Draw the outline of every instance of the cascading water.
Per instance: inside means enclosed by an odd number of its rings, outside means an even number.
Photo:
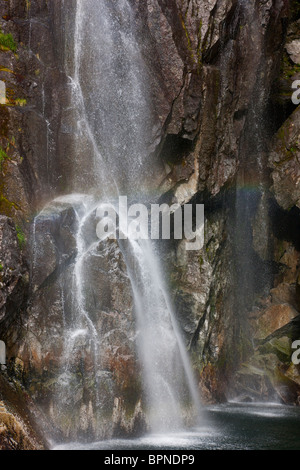
[[[237,174],[234,215],[234,232],[233,241],[235,272],[235,291],[234,296],[235,308],[238,314],[240,324],[236,332],[237,338],[243,345],[242,349],[248,344],[243,352],[247,354],[249,346],[249,312],[255,304],[257,296],[269,291],[271,287],[272,277],[270,266],[268,262],[271,258],[271,239],[269,229],[268,185],[266,137],[268,133],[268,120],[266,116],[266,110],[268,99],[268,92],[265,83],[266,76],[265,67],[265,60],[253,64],[256,70],[256,81],[253,91],[253,98],[249,108],[244,132],[240,144],[240,155],[239,166]],[[239,14],[245,20],[252,17],[251,27],[253,36],[257,39],[257,48],[263,49],[261,42],[263,38],[260,34],[260,21],[253,11],[253,6],[244,0],[238,0]]]
[[[162,276],[156,255],[150,241],[146,240],[140,241],[130,240],[130,249],[125,253],[134,295],[138,329],[138,341],[146,388],[146,396],[148,400],[150,422],[152,429],[158,431],[178,429],[183,426],[181,409],[192,401],[196,407],[195,412],[199,413],[200,403],[188,357],[173,314],[172,307]]]
[[[79,115],[77,123],[78,133],[78,154],[91,149],[93,154],[93,169],[96,182],[96,189],[107,197],[111,192],[114,198],[118,190],[132,193],[134,188],[139,192],[146,178],[143,167],[148,155],[147,147],[151,133],[151,116],[147,90],[147,72],[134,35],[134,19],[129,3],[124,0],[117,3],[99,2],[89,0],[83,4],[77,1],[76,22],[74,44],[74,71],[70,79],[74,86],[74,95]]]
[[[102,356],[102,333],[89,306],[90,298],[88,286],[91,273],[90,260],[99,257],[99,240],[96,236],[95,223],[95,212],[99,204],[110,203],[114,205],[118,197],[125,194],[131,199],[140,196],[143,202],[152,203],[147,197],[149,190],[149,151],[152,120],[147,88],[147,69],[144,63],[135,38],[134,18],[129,2],[124,0],[115,3],[102,0],[77,1],[76,20],[74,39],[74,65],[70,78],[77,117],[76,158],[74,163],[73,186],[86,194],[73,194],[59,198],[54,204],[72,206],[76,215],[76,257],[70,283],[62,287],[62,303],[72,293],[70,313],[64,320],[64,349],[56,399],[62,419],[68,403],[69,390],[77,387],[71,370],[74,366],[74,357],[82,357],[82,349],[88,358],[90,372],[94,381],[94,399],[100,415],[100,426],[106,403],[100,392],[102,372],[98,371]],[[136,240],[128,236],[127,240],[118,241],[126,266],[132,289],[136,322],[136,340],[142,376],[146,412],[151,429],[157,432],[177,430],[183,426],[184,416],[193,405],[193,417],[199,416],[200,402],[187,352],[174,316],[171,302],[162,275],[155,247],[150,240]],[[84,156],[84,166],[90,165],[89,181],[82,179],[80,168]],[[105,294],[99,284],[98,297]]]

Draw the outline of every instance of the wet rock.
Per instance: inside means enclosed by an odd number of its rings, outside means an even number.
[[[0,401],[0,450],[40,450],[42,449],[37,442],[31,441],[25,423],[21,421],[18,417],[8,411],[4,403],[5,402]]]
[[[207,402],[224,401],[233,372],[250,348],[251,339],[264,339],[284,327],[295,315],[296,304],[292,292],[298,286],[297,249],[285,239],[284,255],[275,241],[274,260],[283,266],[271,293],[271,302],[256,313],[253,338],[244,327],[242,314],[234,308],[233,217],[229,214],[234,206],[230,186],[236,183],[237,172],[242,169],[244,184],[259,185],[253,164],[266,141],[259,140],[257,123],[268,109],[268,97],[279,69],[287,19],[287,2],[246,2],[206,0],[202,2],[150,0],[132,2],[138,30],[138,41],[151,77],[150,94],[153,107],[151,121],[152,136],[147,145],[149,155],[154,152],[159,163],[151,184],[161,182],[160,195],[166,193],[181,203],[203,201],[208,205],[205,244],[201,252],[187,253],[181,244],[168,249],[164,257],[170,270],[177,316],[190,351],[200,388]],[[20,374],[27,388],[62,434],[68,438],[90,438],[139,433],[145,428],[135,344],[135,330],[131,288],[121,251],[115,242],[98,243],[89,254],[83,277],[78,285],[86,292],[83,303],[91,321],[89,327],[101,332],[101,351],[97,374],[93,368],[95,349],[84,334],[86,322],[74,340],[71,372],[64,371],[65,347],[61,331],[72,326],[77,305],[74,301],[74,265],[76,258],[77,209],[68,203],[56,203],[40,213],[35,222],[33,272],[30,300],[19,341],[11,338],[8,349],[13,371]],[[13,0],[0,6],[5,31],[12,31],[19,44],[19,62],[11,51],[3,55],[3,65],[14,72],[0,71],[16,96],[29,100],[26,107],[1,107],[0,112],[3,123],[3,148],[10,144],[8,158],[3,167],[4,189],[0,188],[0,211],[19,217],[23,208],[25,218],[58,194],[71,192],[73,179],[78,190],[95,183],[87,156],[93,153],[87,137],[81,134],[83,152],[79,156],[74,144],[76,112],[64,64],[72,64],[69,41],[66,48],[61,32],[74,21],[74,2],[18,2]],[[293,398],[296,373],[286,361],[286,340],[279,337],[269,338],[262,351],[252,350],[253,359],[239,374],[240,391],[254,399],[281,395],[288,402],[288,393],[280,391],[273,379],[287,367]],[[270,157],[274,193],[279,205],[286,209],[299,204],[298,178],[298,110],[283,125],[275,137]],[[16,235],[5,221],[2,253],[13,267],[0,273],[4,286],[0,295],[0,314],[5,320],[13,312],[18,312],[23,301],[20,277],[22,263],[16,250]],[[270,260],[269,248],[260,230],[263,213],[258,215],[253,227],[254,249],[262,260]],[[288,54],[297,61],[297,44],[293,32],[289,32]],[[84,232],[87,245],[94,241],[94,224]],[[262,115],[257,116],[257,103],[264,103]],[[8,337],[7,330],[0,325],[0,331]],[[68,3],[68,16],[61,7]],[[95,400],[95,389],[102,399]]]
[[[113,422],[114,424],[114,437],[135,436],[141,436],[146,432],[148,428],[146,422],[146,418],[140,400],[136,405],[131,419],[129,420],[126,416],[126,412],[123,401],[120,399],[116,398],[114,402]]]
[[[256,322],[255,328],[257,333],[256,337],[259,339],[265,338],[289,323],[292,319],[296,317],[298,314],[297,310],[296,310],[288,304],[277,304],[272,305],[265,310]]]
[[[69,439],[97,439],[111,437],[118,427],[118,433],[129,434],[135,430],[135,420],[142,426],[142,419],[139,413],[134,412],[136,405],[141,398],[141,388],[138,377],[140,373],[135,350],[135,324],[133,314],[132,290],[122,253],[116,240],[99,241],[96,236],[95,213],[86,219],[86,226],[82,225],[78,236],[79,221],[82,205],[73,201],[73,206],[65,198],[46,207],[35,220],[35,254],[34,261],[37,265],[35,286],[25,324],[26,334],[15,350],[15,355],[22,364],[21,375],[26,381],[26,387],[51,421],[57,433]],[[117,396],[122,402],[122,424],[113,424],[114,402]],[[79,273],[75,270],[83,253],[77,252],[79,236],[86,250]]]
[[[0,450],[42,450],[47,448],[47,442],[42,438],[40,433],[37,428],[37,423],[33,413],[38,413],[30,399],[26,397],[26,393],[17,385],[7,380],[7,376],[0,377]]]
[[[21,250],[15,226],[12,220],[6,217],[0,215],[0,299],[0,328],[2,339],[5,339],[5,325],[12,323],[16,318],[19,311],[26,302],[28,285],[28,272]]]
[[[298,309],[299,305],[297,300],[295,287],[293,285],[286,283],[282,283],[277,286],[278,287],[272,288],[270,292],[272,300],[272,303],[276,304],[277,302],[278,304],[282,303],[291,305],[294,309]]]
[[[33,225],[32,242],[33,247],[32,262],[33,277],[32,282],[35,289],[43,284],[49,277],[52,274],[65,264],[76,255],[76,243],[75,236],[78,225],[78,217],[76,214],[76,203],[74,207],[71,203],[57,201],[52,203],[42,210],[40,214],[36,217]]]
[[[206,364],[201,372],[199,387],[200,385],[202,403],[206,404],[210,404],[218,402],[226,402],[227,399],[225,393],[225,385],[224,381],[225,377],[220,377],[220,372],[213,364],[209,363],[207,365]]]
[[[299,367],[291,363],[291,357],[292,353],[291,344],[291,339],[283,334],[280,337],[271,339],[258,348],[256,352],[249,361],[244,364],[242,368],[236,374],[234,387],[236,394],[246,393],[256,401],[269,401],[273,400],[289,404],[299,404]]]
[[[269,376],[273,376],[274,372],[278,366],[278,361],[275,355],[271,354],[260,356],[258,355],[253,357],[253,361],[249,363],[244,364],[242,368],[239,370],[234,378],[233,389],[234,397],[243,395],[247,395],[250,399],[249,401],[262,401],[269,402],[273,400],[278,402],[278,395]],[[269,375],[266,371],[270,371]]]
[[[292,61],[296,64],[300,64],[300,40],[293,40],[287,44],[286,49]]]
[[[282,208],[288,209],[294,206],[299,207],[300,202],[300,167],[299,162],[300,152],[299,143],[300,121],[300,113],[297,108],[288,120],[282,126],[275,137],[271,152],[269,158],[269,164],[272,171],[273,186],[272,187],[277,201]]]

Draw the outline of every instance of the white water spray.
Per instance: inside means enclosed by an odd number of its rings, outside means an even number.
[[[87,242],[86,233],[98,203],[114,202],[124,190],[129,198],[138,193],[145,199],[145,183],[149,177],[143,166],[150,157],[146,147],[150,137],[151,112],[147,95],[147,71],[135,38],[134,17],[128,0],[120,0],[117,5],[103,0],[77,1],[76,23],[74,42],[74,61],[73,74],[70,78],[78,116],[77,127],[78,154],[85,165],[91,164],[91,173],[98,183],[95,187],[85,180],[86,196],[70,195],[56,201],[68,203],[74,208],[77,220],[76,249],[77,253],[74,265],[72,288],[73,296],[72,322],[66,325],[64,335],[65,339],[60,395],[63,401],[64,390],[72,385],[71,362],[79,347],[89,348],[94,361],[95,377],[99,366],[98,361],[101,354],[101,334],[86,307],[86,285],[89,276],[87,267],[89,255],[96,252],[99,241],[95,235]],[[141,364],[146,408],[151,428],[157,432],[171,431],[182,428],[186,410],[193,408],[193,416],[198,415],[200,408],[199,395],[188,356],[164,281],[155,247],[150,240],[134,240],[130,238],[126,241],[119,241],[132,287],[137,326],[138,357]],[[80,174],[75,174],[74,180],[80,179]],[[101,297],[101,285],[97,294]],[[101,404],[101,396],[95,401]],[[84,145],[80,141],[84,137]]]

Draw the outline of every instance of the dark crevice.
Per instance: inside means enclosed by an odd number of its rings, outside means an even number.
[[[208,64],[216,64],[219,58],[220,53],[226,44],[231,40],[236,40],[239,33],[240,25],[244,20],[237,2],[235,2],[232,7],[229,11],[224,21],[220,25],[220,39],[211,47],[203,54],[203,63]],[[205,49],[205,46],[211,41],[213,30],[213,26],[215,23],[215,17],[218,11],[218,5],[216,5],[212,11],[210,19],[210,24],[206,35],[204,39],[202,48]]]
[[[285,210],[281,208],[278,204],[274,198],[270,208],[270,214],[272,225],[272,230],[276,238],[280,240],[284,240],[293,244],[297,251],[300,251],[300,209],[295,206],[289,210]]]
[[[179,135],[173,134],[168,134],[164,142],[163,146],[161,150],[161,156],[164,161],[172,165],[176,165],[181,163],[185,157],[189,155],[193,151],[194,147],[194,142],[190,140],[184,138]]]

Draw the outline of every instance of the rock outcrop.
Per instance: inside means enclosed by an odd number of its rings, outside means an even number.
[[[0,297],[0,325],[4,325],[6,330],[8,325],[12,325],[14,322],[18,322],[18,313],[26,304],[29,281],[28,269],[21,251],[21,246],[23,243],[22,234],[17,232],[16,228],[12,220],[5,216],[0,216],[0,280],[1,284]]]
[[[36,419],[39,414],[29,397],[26,393],[24,389],[20,388],[18,384],[10,380],[4,372],[1,372],[0,379],[0,450],[43,450],[47,448],[48,444],[37,425]],[[40,426],[42,418],[39,423]]]

